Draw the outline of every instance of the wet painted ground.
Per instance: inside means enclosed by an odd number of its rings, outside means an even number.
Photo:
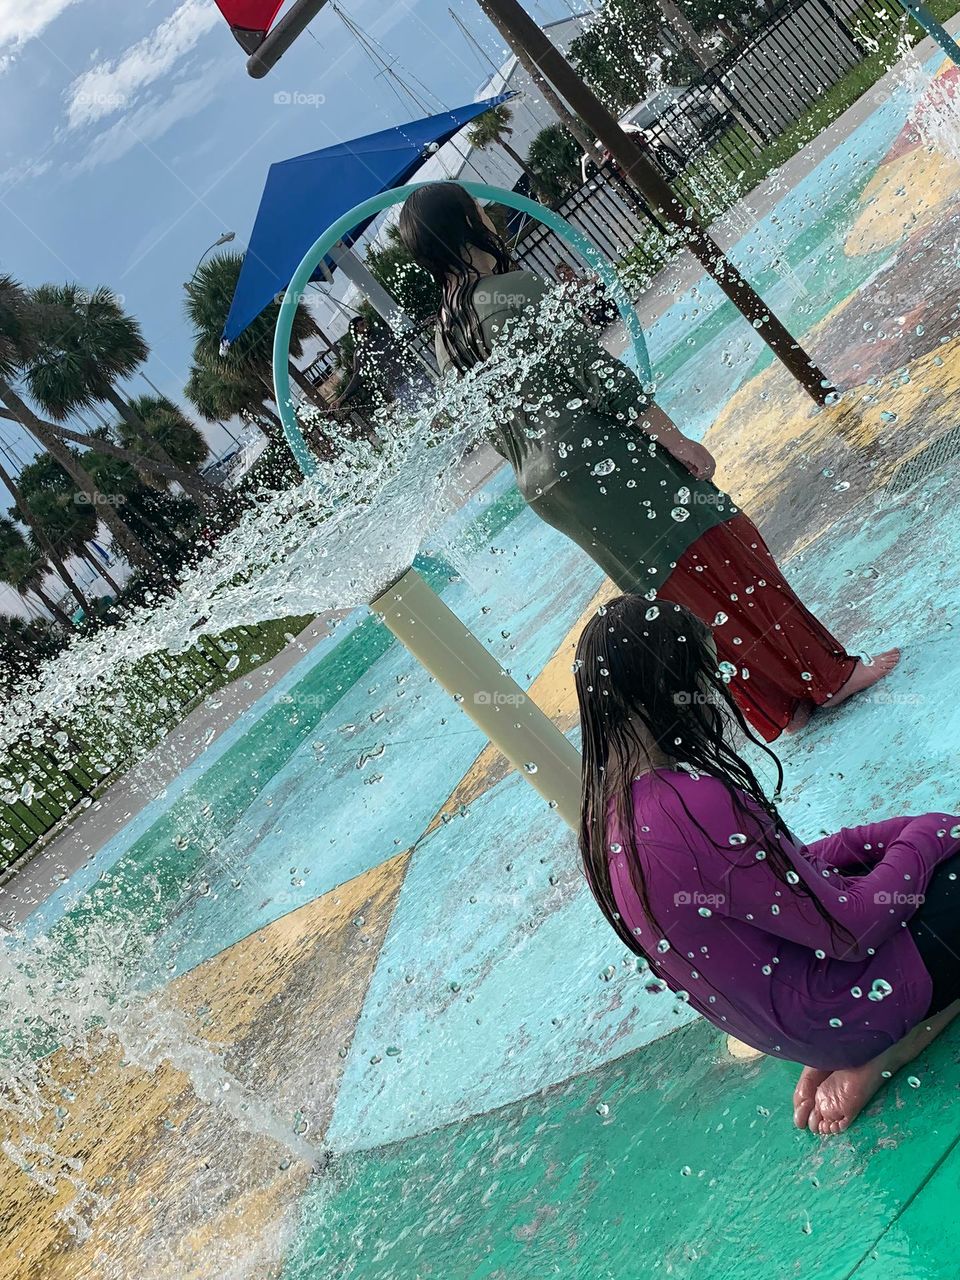
[[[50,1197],[10,1165],[0,1170],[0,1269],[12,1278],[269,1276],[383,1280],[572,1277],[939,1277],[955,1270],[952,1220],[939,1217],[958,1192],[957,1038],[948,1036],[918,1064],[919,1090],[897,1081],[848,1135],[824,1143],[789,1128],[794,1067],[770,1060],[732,1061],[719,1035],[666,994],[652,995],[593,905],[578,873],[571,834],[373,620],[355,617],[314,652],[30,922],[66,949],[89,943],[92,924],[136,915],[157,942],[149,949],[131,933],[128,959],[210,1056],[151,1068],[127,1062],[111,1043],[87,1061],[63,1051],[50,1063],[62,1110],[39,1124],[34,1162],[55,1184]],[[736,253],[845,393],[837,405],[819,413],[765,355],[760,340],[704,285],[676,303],[650,335],[665,405],[718,452],[722,480],[760,524],[805,599],[853,650],[903,645],[904,663],[881,690],[818,720],[781,750],[788,777],[785,816],[802,837],[889,813],[956,807],[960,520],[955,517],[956,462],[946,461],[895,501],[886,488],[902,461],[957,424],[958,164],[917,133],[917,89],[896,92],[743,240]],[[437,541],[429,569],[445,598],[565,729],[573,729],[572,640],[605,587],[595,566],[520,507],[505,477],[497,476]],[[54,1216],[79,1197],[74,1156],[98,1198],[85,1243]],[[211,1101],[223,1084],[267,1109],[271,1124]],[[285,1147],[285,1134],[309,1143],[320,1157],[321,1175]]]

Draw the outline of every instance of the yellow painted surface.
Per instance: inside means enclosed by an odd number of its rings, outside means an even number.
[[[288,1214],[306,1184],[310,1168],[275,1138],[248,1132],[225,1111],[202,1100],[186,1075],[167,1062],[152,1072],[125,1064],[119,1044],[101,1037],[86,1060],[60,1050],[49,1062],[48,1102],[61,1102],[65,1114],[56,1122],[49,1111],[30,1136],[39,1142],[50,1136],[59,1158],[54,1173],[69,1159],[81,1160],[83,1183],[101,1197],[93,1236],[79,1244],[55,1217],[77,1196],[77,1188],[62,1178],[52,1197],[5,1160],[0,1163],[0,1275],[5,1280],[127,1280],[145,1273],[158,1280],[213,1280],[229,1273],[231,1263],[261,1248],[260,1275],[266,1280],[281,1251]],[[298,1109],[309,1125],[302,1141],[320,1144],[332,1111],[344,1058],[408,863],[404,853],[254,933],[169,985],[163,1001],[182,1013],[197,1039],[214,1050],[243,1093],[269,1108],[281,1134],[292,1133]],[[0,1117],[3,1138],[18,1136],[5,1112]]]
[[[873,176],[861,195],[862,210],[850,228],[844,242],[844,252],[849,256],[862,256],[892,247],[911,233],[925,226],[942,213],[943,205],[954,202],[960,183],[960,162],[938,151],[920,146],[882,165]]]
[[[730,492],[763,531],[765,517],[776,511],[775,551],[781,559],[806,544],[853,505],[885,483],[902,461],[956,423],[956,397],[960,389],[960,339],[954,339],[917,358],[903,373],[897,365],[874,385],[863,384],[845,391],[839,403],[819,411],[779,366],[770,366],[733,396],[704,441],[718,459],[717,483]]]

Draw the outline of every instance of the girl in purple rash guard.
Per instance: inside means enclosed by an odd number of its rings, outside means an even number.
[[[590,886],[605,916],[627,946],[647,959],[653,972],[716,1026],[763,1052],[804,1064],[794,1099],[796,1124],[824,1135],[845,1130],[883,1082],[919,1053],[960,1011],[960,818],[947,814],[886,818],[803,845],[790,831],[735,745],[737,729],[771,757],[782,783],[780,763],[747,725],[729,694],[708,627],[681,606],[625,595],[610,602],[587,624],[579,643],[575,668],[583,744],[581,851]]]

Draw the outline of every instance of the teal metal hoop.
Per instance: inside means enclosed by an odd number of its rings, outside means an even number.
[[[337,219],[315,242],[302,259],[286,291],[281,306],[274,338],[273,365],[275,395],[286,439],[300,469],[307,477],[315,472],[317,464],[304,439],[293,408],[288,367],[288,356],[294,316],[301,297],[316,268],[338,242],[361,222],[386,209],[402,202],[417,188],[433,184],[420,182],[391,189],[363,201]],[[494,186],[470,181],[459,181],[460,185],[477,200],[492,200],[527,214],[551,229],[570,245],[598,275],[613,297],[631,340],[641,382],[651,381],[651,369],[643,330],[612,263],[589,239],[553,210],[514,192]]]

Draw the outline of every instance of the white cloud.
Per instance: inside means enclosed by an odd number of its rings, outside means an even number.
[[[211,62],[204,65],[195,78],[178,82],[165,100],[153,96],[97,135],[73,168],[73,172],[84,172],[115,161],[139,146],[152,144],[185,117],[196,115],[217,96],[224,73],[224,65]]]
[[[16,48],[39,36],[60,14],[76,0],[0,0],[0,49]]]
[[[0,195],[6,196],[11,188],[29,179],[37,178],[48,172],[53,166],[53,161],[46,159],[37,161],[28,159],[19,162],[0,172]]]
[[[135,101],[141,90],[167,76],[183,56],[191,51],[207,32],[220,23],[222,17],[212,0],[182,0],[176,10],[147,36],[127,49],[116,59],[103,61],[77,78],[67,90],[67,118],[70,129],[88,125],[125,108]],[[1,7],[12,0],[0,0]]]

